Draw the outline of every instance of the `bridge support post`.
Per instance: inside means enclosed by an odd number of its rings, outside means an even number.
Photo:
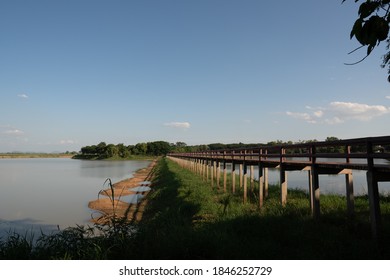
[[[268,186],[269,184],[268,181],[269,183],[268,178],[268,168],[264,168],[264,197],[267,198],[268,196]]]
[[[227,190],[227,164],[225,160],[223,163],[223,189],[225,193]]]
[[[250,185],[251,191],[253,194],[254,188],[254,167],[252,164],[250,167]]]
[[[354,215],[354,194],[353,181],[353,177],[352,170],[349,170],[347,174],[345,175],[346,189],[347,209],[347,214],[349,219],[353,219]],[[346,163],[350,163],[351,146],[346,144],[345,148],[346,158]]]
[[[206,160],[205,166],[206,172],[206,182],[208,182],[209,178],[209,160]]]
[[[210,175],[211,183],[211,187],[214,187],[214,175],[215,165],[215,161],[213,160],[211,160],[210,167]]]
[[[286,205],[287,201],[287,173],[282,165],[280,168],[280,197],[281,203],[284,207]]]
[[[351,170],[351,173],[349,173],[345,175],[346,186],[346,190],[347,208],[347,212],[348,218],[352,219],[354,216],[354,196],[353,179],[353,175]]]
[[[281,147],[283,148],[280,148],[280,197],[281,203],[284,207],[286,205],[287,201],[287,175],[284,164],[285,160],[285,157],[284,157],[286,150],[285,152],[285,148]]]
[[[239,167],[239,188],[241,189],[243,186],[243,164],[240,164]]]
[[[259,164],[258,169],[259,167],[259,208],[261,209],[263,207],[264,193],[264,176],[262,164]]]
[[[381,217],[379,200],[378,179],[374,167],[374,160],[372,156],[373,152],[373,145],[369,140],[367,143],[367,160],[368,170],[366,175],[367,177],[367,182],[369,202],[371,227],[374,240],[381,240]]]
[[[367,176],[368,194],[369,198],[370,216],[371,226],[373,238],[377,240],[380,239],[381,229],[381,217],[379,200],[378,179],[376,176],[374,168],[374,159],[368,156],[367,160],[368,166]],[[373,153],[373,147],[371,142],[367,142],[367,154],[370,155]]]
[[[311,178],[311,196],[312,212],[313,218],[318,219],[319,219],[320,215],[320,192],[319,179],[319,175],[317,167],[314,164],[311,168],[310,176]]]
[[[232,165],[232,173],[231,171],[232,179],[232,193],[235,193],[235,186],[236,188],[235,184],[236,186],[235,179],[236,179],[235,172],[235,164],[233,160]]]
[[[314,205],[313,198],[314,200],[313,190],[312,177],[312,173],[311,169],[309,170],[308,171],[308,180],[309,190],[310,206],[311,211],[312,215],[313,217],[314,215]]]
[[[217,167],[216,168],[216,179],[217,189],[221,188],[220,187],[220,163],[218,160],[216,163]]]
[[[243,186],[244,190],[243,197],[243,202],[246,203],[247,201],[247,165],[248,164],[244,163],[243,168]]]
[[[206,178],[206,174],[207,160],[203,159],[202,162],[202,175],[203,181],[204,181],[208,180]]]
[[[376,180],[374,171],[367,171],[367,177],[368,191],[369,201],[370,215],[371,227],[373,238],[377,240],[380,239],[381,227],[381,217],[379,199],[378,181]]]

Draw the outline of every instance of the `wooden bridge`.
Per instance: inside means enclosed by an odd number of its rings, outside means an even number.
[[[326,174],[345,174],[346,184],[346,199],[348,215],[353,218],[354,209],[353,170],[366,170],[366,174],[372,232],[374,238],[378,238],[381,232],[381,218],[379,198],[378,182],[390,181],[390,135],[380,137],[374,137],[322,142],[313,142],[301,144],[269,146],[263,145],[251,148],[216,150],[192,153],[172,153],[168,156],[201,175],[211,179],[213,185],[215,180],[220,186],[221,168],[223,173],[223,187],[226,192],[226,180],[229,166],[232,179],[232,191],[235,192],[236,184],[235,180],[236,167],[239,166],[240,184],[243,188],[243,202],[247,201],[247,189],[248,167],[250,171],[251,182],[253,182],[254,174],[254,166],[258,166],[259,190],[259,208],[263,206],[265,198],[268,194],[268,168],[277,168],[280,172],[280,203],[285,206],[287,199],[287,171],[304,170],[308,172],[308,180],[311,210],[314,218],[320,218],[320,184],[319,175]]]

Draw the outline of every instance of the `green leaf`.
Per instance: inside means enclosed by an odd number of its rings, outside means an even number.
[[[361,42],[360,38],[361,38],[360,34],[362,29],[363,19],[360,19],[360,18],[356,20],[351,31],[350,35],[350,39],[352,39],[354,35],[358,41],[363,45],[365,45]]]
[[[366,2],[361,4],[359,8],[358,13],[359,14],[361,19],[363,19],[371,15],[374,11],[378,9],[381,3],[376,1],[374,2],[368,1]]]
[[[385,19],[378,16],[375,16],[374,24],[373,29],[374,27],[375,31],[378,41],[383,41],[387,39],[389,31],[389,25]]]
[[[375,44],[373,45],[370,44],[367,49],[367,56],[370,55],[370,54],[375,47]]]

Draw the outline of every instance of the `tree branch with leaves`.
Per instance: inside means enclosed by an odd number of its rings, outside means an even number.
[[[359,61],[348,65],[353,65],[361,62],[370,55],[374,48],[378,46],[381,42],[385,42],[387,45],[387,50],[390,50],[390,40],[389,32],[390,26],[390,0],[367,0],[360,4],[358,12],[358,17],[353,26],[350,34],[350,38],[355,37],[357,41],[361,44],[361,46],[349,53],[352,53],[361,48],[367,47],[367,51],[366,56]],[[390,83],[390,51],[384,54],[381,66],[384,68],[388,67],[388,80]],[[354,0],[356,4],[359,0]],[[343,0],[342,3],[343,3],[347,0]]]

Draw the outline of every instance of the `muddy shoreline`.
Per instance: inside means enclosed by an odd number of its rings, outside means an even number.
[[[106,189],[100,191],[98,199],[89,202],[88,205],[89,208],[96,211],[96,213],[90,221],[97,224],[109,224],[113,219],[117,220],[134,221],[141,221],[147,201],[146,196],[150,192],[152,185],[153,173],[157,160],[153,160],[147,167],[139,170],[134,173],[132,178],[125,179],[121,181],[114,183]]]

